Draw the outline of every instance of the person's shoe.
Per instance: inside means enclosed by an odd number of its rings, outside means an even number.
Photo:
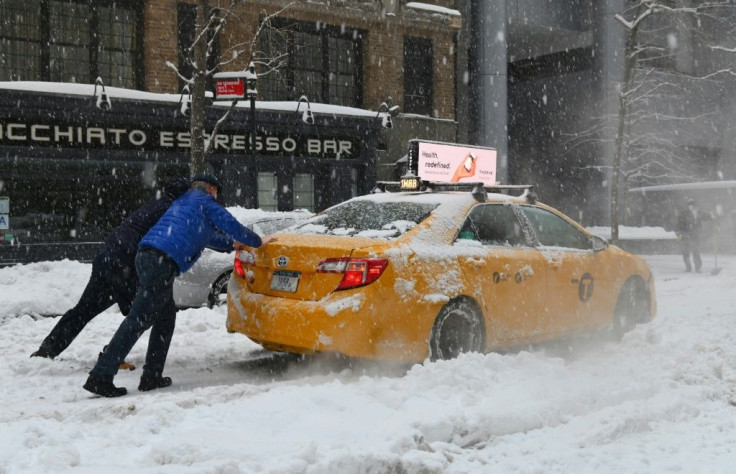
[[[132,371],[136,369],[136,367],[134,364],[124,361],[119,365],[119,370],[127,370]]]
[[[114,397],[119,397],[124,395],[127,393],[127,389],[123,387],[117,387],[111,382],[107,382],[90,375],[83,386],[84,389],[94,394],[109,398]]]
[[[143,392],[166,387],[172,385],[172,379],[169,377],[154,377],[142,376],[138,388],[138,390]]]
[[[59,354],[54,353],[47,348],[43,346],[40,346],[39,349],[31,354],[30,357],[40,357],[44,358],[53,359]]]

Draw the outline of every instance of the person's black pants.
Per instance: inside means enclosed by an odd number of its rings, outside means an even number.
[[[136,276],[135,269],[124,263],[115,255],[103,249],[94,259],[92,265],[92,274],[77,304],[63,315],[41,345],[54,357],[64,351],[79,334],[87,324],[99,314],[114,304],[118,304],[123,314],[128,313],[135,294],[136,282]]]
[[[161,377],[175,327],[176,309],[173,298],[173,284],[178,268],[175,262],[163,253],[153,249],[143,249],[138,252],[135,262],[138,275],[138,289],[129,314],[124,320],[109,343],[101,354],[97,363],[90,373],[95,378],[111,383],[118,368],[142,334],[149,328],[151,329],[145,363],[142,377]]]
[[[698,242],[694,238],[688,237],[683,237],[681,244],[681,250],[687,273],[691,271],[690,255],[691,255],[696,272],[699,272],[702,266],[702,259],[700,254]]]

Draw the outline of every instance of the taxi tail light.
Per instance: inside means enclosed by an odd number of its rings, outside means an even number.
[[[388,265],[388,259],[362,259],[340,258],[322,260],[317,267],[317,273],[338,273],[344,275],[336,290],[341,290],[359,287],[370,284],[378,279]]]
[[[245,266],[249,265],[253,265],[255,262],[255,257],[252,252],[245,250],[240,249],[236,251],[234,262],[234,270],[238,276],[245,279]]]

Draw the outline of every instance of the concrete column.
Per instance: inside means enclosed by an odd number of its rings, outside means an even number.
[[[609,123],[614,124],[619,110],[619,93],[624,67],[624,56],[627,33],[626,29],[614,16],[623,13],[627,4],[626,0],[607,0],[596,4],[594,11],[594,49],[599,78],[598,105],[599,116],[608,118]],[[603,188],[591,189],[588,195],[589,212],[599,215],[600,222],[607,225],[610,221],[610,188],[612,175],[610,168],[606,168],[605,176],[601,176]],[[601,155],[597,164],[604,166],[609,166],[613,163],[614,151],[615,127],[606,127],[607,133],[599,144]]]
[[[471,133],[477,145],[492,147],[497,150],[498,162],[497,174],[499,183],[508,183],[508,116],[507,69],[506,0],[472,0],[471,31],[471,55],[473,59],[473,88],[470,99],[474,122],[470,124]]]

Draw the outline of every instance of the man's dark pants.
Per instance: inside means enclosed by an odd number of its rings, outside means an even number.
[[[128,313],[135,294],[136,284],[135,272],[133,268],[122,262],[118,256],[104,248],[93,260],[91,277],[77,304],[63,315],[40,346],[45,349],[54,357],[64,351],[79,334],[87,324],[99,314],[114,304],[118,304],[123,314]]]
[[[136,296],[133,301],[129,315],[123,321],[90,373],[93,377],[111,383],[118,368],[142,334],[151,327],[143,377],[161,377],[164,367],[175,325],[176,310],[173,298],[173,283],[178,269],[176,263],[163,253],[153,249],[140,249],[135,260],[138,277],[138,286]]]

